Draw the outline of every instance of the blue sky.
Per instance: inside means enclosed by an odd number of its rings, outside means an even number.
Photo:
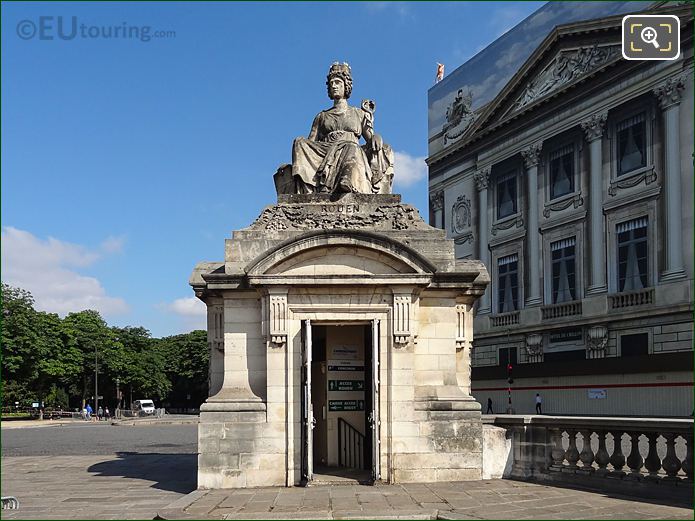
[[[204,316],[187,282],[195,263],[204,260],[224,260],[224,239],[252,222],[276,198],[271,175],[281,163],[289,163],[292,138],[307,134],[314,115],[328,106],[324,75],[333,61],[348,61],[353,69],[353,104],[366,97],[377,101],[375,128],[397,152],[395,191],[426,215],[427,91],[433,83],[437,61],[445,64],[448,73],[541,6],[544,2],[362,3],[183,3],[2,3],[2,280],[33,291],[38,308],[61,313],[96,307],[111,325],[143,325],[157,337],[204,327]],[[175,32],[174,36],[150,39],[90,37],[90,33],[114,26]],[[75,16],[79,32],[74,39],[59,39],[56,25],[61,21],[68,36]]]

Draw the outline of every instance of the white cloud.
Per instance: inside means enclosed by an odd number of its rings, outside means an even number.
[[[185,298],[180,298],[175,300],[167,306],[171,311],[179,315],[187,317],[206,317],[206,306],[202,301],[195,297],[187,297]]]
[[[413,18],[411,7],[408,2],[400,1],[370,1],[368,2],[363,2],[362,4],[366,10],[370,13],[394,12],[398,14],[401,19],[406,18]]]
[[[110,236],[102,242],[101,246],[101,250],[105,253],[122,253],[125,241],[125,237],[121,236],[116,237],[114,236]]]
[[[507,32],[514,27],[525,18],[526,13],[523,9],[508,7],[510,6],[505,6],[505,8],[494,10],[489,19],[489,25],[496,31],[496,38]]]
[[[57,313],[63,316],[68,313],[88,309],[95,309],[105,316],[122,314],[128,311],[128,306],[122,298],[108,296],[97,278],[80,274],[75,269],[91,266],[105,253],[112,253],[114,246],[113,239],[107,239],[102,245],[102,252],[91,250],[81,245],[62,241],[51,237],[45,240],[40,239],[29,232],[8,226],[2,228],[2,278],[5,283],[28,290],[34,296],[37,309]]]
[[[427,166],[425,162],[425,156],[419,157],[414,157],[405,152],[395,152],[395,167],[394,182],[396,186],[404,187],[408,187],[426,178],[427,174]]]
[[[207,330],[207,310],[206,306],[202,301],[195,297],[185,297],[177,299],[172,302],[158,305],[158,308],[178,315],[183,320],[179,331],[184,332],[198,329]]]

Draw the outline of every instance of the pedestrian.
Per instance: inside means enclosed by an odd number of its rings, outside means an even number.
[[[86,411],[86,420],[91,420],[91,416],[93,412],[93,410],[90,404],[88,403],[87,403],[85,411]]]
[[[110,418],[110,412],[108,407],[105,407],[104,411],[105,421],[108,421]]]
[[[535,403],[536,413],[540,415],[541,413],[542,415],[542,399],[539,393],[536,393],[535,399]]]
[[[104,411],[102,407],[100,406],[99,405],[97,412],[97,420],[100,421],[101,421],[104,416]]]
[[[487,409],[486,414],[493,414],[492,401],[491,397],[488,397],[487,402]]]

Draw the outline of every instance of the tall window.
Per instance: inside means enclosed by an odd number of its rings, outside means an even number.
[[[572,237],[567,239],[551,243],[552,269],[552,303],[559,303],[572,301],[576,299],[575,251],[576,238]]]
[[[635,170],[646,166],[646,120],[645,113],[641,113],[619,122],[616,127],[617,137],[618,176],[623,175]]]
[[[642,217],[630,221],[618,224],[616,228],[618,244],[618,286],[620,292],[638,290],[648,287],[648,252],[647,235],[648,217]]]
[[[514,170],[498,177],[497,182],[497,218],[500,219],[517,213],[517,179],[516,170]]]
[[[574,192],[574,177],[575,171],[574,146],[571,144],[555,150],[551,153],[549,158],[550,180],[550,198],[553,199]]]
[[[498,259],[498,313],[510,312],[518,309],[518,255],[514,254]]]

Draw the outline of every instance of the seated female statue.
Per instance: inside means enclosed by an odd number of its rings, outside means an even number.
[[[336,63],[331,66],[327,78],[328,95],[334,106],[321,112],[315,117],[308,138],[296,138],[293,144],[291,172],[295,193],[391,193],[394,157],[392,150],[373,129],[374,103],[368,100],[363,101],[361,109],[347,104],[352,91],[352,79],[349,65]],[[362,136],[367,144],[361,146],[359,141]]]

